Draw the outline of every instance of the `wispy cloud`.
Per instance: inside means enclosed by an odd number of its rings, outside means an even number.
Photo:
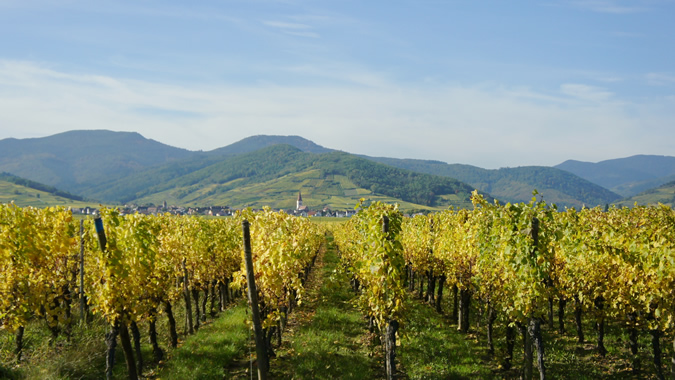
[[[616,76],[597,76],[592,79],[599,81],[599,82],[610,83],[618,83],[623,81],[624,79],[620,77]]]
[[[613,93],[601,88],[593,86],[582,84],[563,84],[560,88],[561,92],[566,95],[583,101],[600,102],[609,100],[613,95]]]
[[[613,36],[621,38],[636,38],[645,37],[645,35],[641,33],[628,32],[622,31],[616,31],[611,33]]]
[[[331,62],[326,64],[309,64],[293,66],[280,69],[283,71],[304,77],[316,79],[321,79],[340,84],[346,84],[370,87],[379,88],[385,88],[392,85],[385,74],[365,69],[354,64],[338,63]]]
[[[571,2],[572,5],[577,7],[595,12],[617,14],[627,14],[647,11],[649,9],[644,6],[644,2],[639,2],[641,5],[635,5],[636,1],[599,0],[577,0]]]
[[[311,29],[311,26],[304,24],[294,23],[275,21],[263,21],[263,25],[264,24],[268,26],[279,28],[287,30],[304,30]]]
[[[648,73],[646,76],[647,83],[654,86],[660,86],[675,85],[675,75],[670,74],[666,73]]]
[[[341,84],[279,86],[271,85],[234,86],[230,85],[175,85],[65,72],[30,62],[0,61],[0,138],[45,136],[72,129],[102,129],[134,131],[167,144],[195,150],[208,150],[227,145],[245,137],[256,134],[301,135],[327,147],[369,155],[434,159],[490,167],[542,164],[554,165],[570,158],[595,161],[641,153],[671,154],[675,131],[662,127],[675,117],[671,101],[666,101],[659,107],[646,108],[639,104],[616,104],[610,91],[582,84],[566,84],[561,87],[562,96],[553,96],[532,89],[493,85],[467,86],[447,85],[416,86],[387,83],[386,77],[379,78],[381,86],[361,86]],[[659,132],[658,142],[643,132],[647,129]]]
[[[320,38],[320,36],[317,32],[313,31],[313,27],[309,25],[300,23],[295,23],[279,21],[262,21],[263,24],[269,27],[275,28],[281,31],[286,34],[296,36],[314,38]]]

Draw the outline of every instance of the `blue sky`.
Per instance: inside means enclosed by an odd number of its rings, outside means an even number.
[[[157,141],[192,150],[211,150],[256,134],[300,135],[326,147],[367,155],[432,159],[491,168],[531,165],[555,165],[567,159],[597,161],[639,154],[675,155],[675,0],[446,1],[442,0],[284,0],[160,1],[0,0],[0,139],[40,137],[75,129],[103,129],[138,132]]]

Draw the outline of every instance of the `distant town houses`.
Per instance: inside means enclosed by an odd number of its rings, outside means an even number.
[[[219,217],[229,217],[236,213],[238,209],[233,209],[227,206],[199,206],[192,207],[170,206],[164,201],[161,206],[149,205],[125,205],[118,208],[122,215],[135,213],[149,215],[167,214],[178,215],[195,215]],[[326,217],[352,217],[356,212],[356,210],[332,210],[328,207],[324,207],[319,210],[313,210],[303,204],[302,195],[299,191],[295,209],[283,209],[279,210],[291,215],[306,217],[313,217],[317,216]],[[99,213],[97,208],[91,207],[71,209],[74,214],[90,215],[94,216]]]
[[[71,208],[72,213],[75,214],[91,215],[95,215],[98,214],[98,209],[89,207],[85,207],[83,208]]]

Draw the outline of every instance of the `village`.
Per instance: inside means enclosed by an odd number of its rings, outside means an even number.
[[[240,209],[236,209],[225,206],[199,206],[189,207],[168,205],[165,200],[162,205],[157,206],[153,205],[126,205],[118,207],[118,209],[122,215],[139,213],[137,214],[151,215],[166,214],[179,215],[223,217],[228,217],[233,215]],[[324,207],[319,210],[313,210],[303,204],[302,195],[299,191],[295,209],[279,209],[287,214],[302,217],[325,217],[348,218],[354,215],[358,211],[353,209],[345,210],[332,210],[328,207]],[[92,207],[72,208],[73,214],[88,215],[98,215],[98,208]],[[254,208],[253,211],[259,211]]]

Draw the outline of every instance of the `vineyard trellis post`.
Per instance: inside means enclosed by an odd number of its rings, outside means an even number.
[[[80,250],[79,254],[80,268],[80,282],[79,286],[80,306],[80,322],[87,323],[87,314],[85,313],[86,303],[86,299],[84,293],[84,248],[85,250],[84,241],[84,220],[80,220],[80,230],[79,234],[80,238]]]
[[[248,296],[251,307],[256,347],[258,375],[259,380],[266,380],[269,363],[267,353],[267,347],[264,334],[261,323],[258,302],[257,289],[255,283],[254,270],[252,258],[252,254],[250,232],[250,226],[248,220],[244,220],[242,223],[244,246],[246,273],[248,288]]]
[[[398,321],[394,320],[388,320],[385,329],[385,363],[388,380],[396,378],[395,352],[396,350],[396,335],[399,325]],[[383,232],[386,240],[390,240],[389,233],[389,219],[387,216],[383,216],[382,225]]]
[[[541,328],[541,319],[536,317],[531,317],[529,321],[528,326],[524,327],[526,330],[524,335],[524,339],[530,338],[529,348],[526,342],[526,349],[529,350],[535,349],[537,354],[537,366],[539,370],[540,380],[545,380],[544,349]],[[540,253],[537,248],[539,243],[540,221],[536,217],[532,219],[531,237],[532,235],[532,255],[535,256]],[[532,353],[530,353],[529,363],[525,363],[525,366],[531,368]],[[531,369],[529,374],[531,379],[532,375]],[[534,257],[534,262],[536,262],[536,257]]]
[[[113,368],[115,363],[115,351],[117,343],[117,336],[119,332],[119,324],[117,320],[106,334],[105,339],[107,348],[106,357],[106,379],[112,379]],[[101,217],[96,217],[94,220],[95,227],[101,251],[105,254],[107,241],[105,234],[105,231]]]

